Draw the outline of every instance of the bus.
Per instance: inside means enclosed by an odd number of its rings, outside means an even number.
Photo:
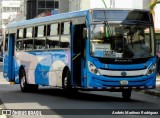
[[[20,84],[21,92],[33,91],[38,90],[38,85],[46,86],[50,86],[63,88],[65,95],[72,95],[74,90],[103,91],[122,92],[122,98],[127,100],[131,98],[131,92],[135,89],[154,89],[156,81],[156,60],[157,60],[155,47],[155,37],[154,26],[152,16],[149,11],[145,10],[131,9],[113,9],[101,8],[99,9],[92,9],[81,11],[65,13],[39,18],[12,23],[7,25],[5,33],[4,44],[3,72],[6,79],[13,84]]]

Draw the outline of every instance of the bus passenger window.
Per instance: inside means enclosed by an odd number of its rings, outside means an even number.
[[[47,48],[49,49],[54,48],[58,48],[59,46],[59,36],[55,36],[53,37],[48,37],[47,40]]]
[[[20,41],[16,41],[16,50],[23,50],[23,44],[21,39]]]
[[[37,37],[44,37],[45,35],[44,31],[45,33],[45,26],[38,26],[38,32]]]
[[[49,35],[47,38],[47,48],[50,49],[59,48],[59,31],[60,27],[59,29],[60,25],[59,23],[53,23],[55,24],[50,24],[52,25],[48,26],[47,30],[49,30],[46,32],[50,32],[48,33]]]
[[[24,48],[24,50],[32,50],[33,48],[33,39],[28,39],[30,40],[24,40],[23,46]]]
[[[18,35],[17,39],[22,39],[24,35],[23,36],[24,30],[23,29],[19,29],[18,31]]]
[[[33,29],[34,28],[30,27],[26,29],[26,38],[32,38]]]
[[[60,24],[51,24],[50,36],[58,35],[59,33],[58,34],[59,30],[58,32],[59,28],[58,29],[59,25]]]
[[[45,39],[35,39],[34,42],[34,49],[45,49]]]
[[[63,48],[69,48],[70,44],[70,22],[64,22],[63,24],[62,22],[62,26],[61,29],[62,27],[61,31],[62,35],[61,34],[60,47]]]
[[[63,34],[70,34],[70,22],[65,22],[64,25],[64,29]]]

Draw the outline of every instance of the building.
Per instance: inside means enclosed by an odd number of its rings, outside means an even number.
[[[95,8],[105,8],[105,5],[106,4],[107,8],[129,8],[144,9],[148,9],[148,5],[150,2],[150,0],[125,0],[121,1],[123,0],[69,0],[69,11],[75,11],[88,9]],[[104,5],[103,1],[105,2],[105,3]]]
[[[59,1],[61,0],[23,0],[21,7],[25,10],[23,10],[25,15],[26,15],[26,19],[31,19],[37,17],[38,15],[42,15],[50,13],[50,15],[53,10],[58,10],[59,12]]]
[[[13,20],[17,17],[15,16],[20,13],[20,1],[22,0],[1,0],[0,3],[0,40],[1,42],[3,35],[2,37],[3,30],[6,26],[7,24],[13,21],[15,21]]]

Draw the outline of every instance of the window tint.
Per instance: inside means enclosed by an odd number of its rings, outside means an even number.
[[[70,42],[70,35],[66,35],[68,36],[61,36],[60,47],[63,48],[69,48]]]
[[[70,44],[70,22],[65,22],[61,24],[61,35],[62,33],[60,43],[60,48],[69,48]]]
[[[70,34],[70,22],[65,22],[61,24],[61,34]]]
[[[19,29],[18,32],[18,38],[23,38],[23,29]]]
[[[28,39],[30,40],[24,40],[23,44],[24,50],[32,50],[33,48],[33,39]]]
[[[58,35],[59,34],[58,31],[59,27],[58,29],[58,24],[51,24],[50,36],[51,35]]]
[[[62,34],[70,34],[70,22],[65,22],[64,25],[64,33]]]
[[[23,50],[23,44],[22,40],[17,40],[16,43],[16,50]]]
[[[47,37],[47,47],[48,49],[55,48],[59,48],[59,38],[60,40],[59,35],[60,24],[59,23],[55,23],[53,24],[48,25],[47,30],[47,35],[50,37]]]
[[[35,39],[34,42],[34,49],[45,49],[45,39]]]
[[[48,37],[47,40],[47,47],[48,49],[53,48],[59,48],[59,36],[56,36],[52,37]]]
[[[30,27],[26,29],[26,38],[32,38],[33,29],[34,28]]]
[[[45,35],[45,26],[38,26],[38,30],[37,34],[38,32],[37,37],[44,37]]]

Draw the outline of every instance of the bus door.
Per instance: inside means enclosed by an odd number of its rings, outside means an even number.
[[[85,26],[84,24],[80,24],[78,25],[74,25],[73,30],[72,48],[72,78],[73,82],[77,84],[79,86],[81,86],[83,81],[82,80],[83,76],[84,62],[85,58],[84,60],[85,56],[84,57],[85,53],[85,45],[84,30]]]
[[[15,45],[14,47],[15,43],[15,34],[10,34],[6,36],[5,40],[4,55],[3,69],[3,73],[5,78],[9,80],[7,81],[14,82],[15,78],[14,80],[14,49]]]

